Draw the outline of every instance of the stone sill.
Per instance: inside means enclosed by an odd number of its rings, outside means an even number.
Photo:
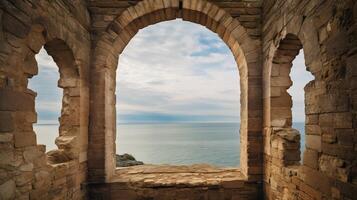
[[[183,166],[161,165],[141,165],[137,166],[116,168],[115,174],[110,182],[113,184],[119,184],[123,186],[130,187],[153,188],[163,188],[176,187],[174,188],[182,187],[186,188],[191,187],[226,188],[242,188],[247,181],[247,178],[242,174],[238,168],[219,168],[204,164],[195,164],[197,165]]]

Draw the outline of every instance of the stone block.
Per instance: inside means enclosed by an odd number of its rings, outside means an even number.
[[[319,160],[319,167],[321,171],[325,173],[329,176],[333,178],[337,179],[343,182],[347,182],[349,177],[349,170],[350,169],[346,168],[346,164],[345,161],[339,158],[331,156],[326,155],[322,155]]]
[[[31,29],[31,31],[29,35],[26,39],[27,39],[27,44],[28,46],[33,52],[38,53],[41,48],[45,43],[46,42],[43,33],[44,29],[43,26],[39,25],[33,25]]]
[[[79,97],[80,95],[80,88],[78,87],[76,88],[69,88],[69,93],[68,91],[69,96],[74,97]]]
[[[8,143],[13,142],[14,139],[12,138],[14,138],[12,133],[1,133],[0,136],[0,143]]]
[[[66,153],[64,150],[52,150],[47,153],[47,158],[50,164],[51,163],[53,164],[58,163],[64,163],[70,161],[71,159]]]
[[[321,172],[317,171],[305,166],[301,166],[300,171],[302,179],[304,182],[306,184],[313,188],[313,189],[318,190],[325,194],[325,195],[329,195],[331,191],[330,192],[331,185],[332,187],[330,179],[324,174]]]
[[[315,135],[306,135],[306,147],[317,151],[320,152],[321,152],[322,148],[321,150],[321,136]]]
[[[46,187],[50,186],[51,182],[51,176],[49,172],[47,171],[40,171],[35,173],[35,179],[36,181],[33,186],[34,186],[34,189],[46,188]]]
[[[138,197],[135,191],[131,190],[118,190],[113,194],[112,194],[113,196],[111,198],[119,200],[134,200],[138,199]]]
[[[31,170],[29,171],[21,172],[21,174],[15,177],[16,186],[25,186],[27,184],[31,184],[32,179],[33,175],[32,171]]]
[[[15,147],[23,147],[32,146],[36,145],[36,137],[35,133],[30,131],[31,132],[15,132],[14,135]]]
[[[271,107],[292,107],[292,100],[290,96],[291,95],[281,95],[278,97],[272,97],[271,100]]]
[[[0,197],[1,197],[0,199],[13,199],[15,198],[16,186],[15,181],[10,179],[6,182],[0,185]]]
[[[32,52],[31,54],[28,54],[25,60],[23,65],[22,65],[24,73],[28,74],[29,76],[30,77],[31,77],[38,74],[38,67],[37,62],[35,58],[35,56]]]
[[[41,146],[31,146],[33,147],[29,147],[24,150],[23,155],[25,161],[30,163],[35,161],[37,159],[43,155],[43,152],[40,151]]]
[[[309,125],[317,125],[319,122],[319,116],[317,115],[306,115],[306,124]]]
[[[59,79],[58,83],[58,87],[63,88],[73,88],[77,86],[78,86],[79,81],[77,80],[79,79],[73,78],[63,78]]]
[[[333,122],[334,128],[352,128],[352,113],[344,112],[346,113],[336,113],[334,116]]]
[[[349,160],[356,159],[356,155],[354,151],[353,147],[340,145],[338,144],[334,144],[322,143],[322,150],[324,154],[326,154],[338,157],[342,159]]]
[[[13,149],[1,149],[0,154],[0,165],[13,165],[13,164],[15,161],[15,155],[13,151],[11,150]]]
[[[338,143],[342,145],[349,146],[353,147],[354,143],[354,138],[355,132],[354,134],[354,129],[337,129],[335,130],[337,137]]]
[[[271,126],[274,127],[285,127],[289,126],[291,120],[285,119],[275,119],[271,121]]]
[[[316,125],[306,125],[305,128],[305,134],[308,135],[321,135],[321,131],[320,126]]]
[[[331,143],[329,144],[335,143],[337,142],[337,138],[334,128],[330,127],[323,127],[321,128],[322,132],[322,141],[326,143]]]
[[[271,86],[276,86],[289,88],[292,84],[292,82],[290,78],[288,77],[282,77],[278,76],[280,77],[272,77],[271,82]]]
[[[20,92],[7,89],[0,89],[0,110],[5,111],[34,111],[35,106],[34,103],[34,96],[24,92]]]
[[[20,171],[25,172],[30,172],[34,169],[34,165],[31,163],[26,163],[22,165],[19,167],[19,169]]]
[[[225,181],[222,183],[222,187],[227,188],[237,188],[235,189],[239,188],[242,188],[244,186],[244,182],[240,180],[234,180],[230,181]]]
[[[13,118],[11,114],[11,112],[6,112],[0,111],[0,132],[12,132],[14,129],[14,122]]]
[[[313,169],[318,169],[318,152],[314,150],[306,149],[304,152],[303,160],[303,164]]]

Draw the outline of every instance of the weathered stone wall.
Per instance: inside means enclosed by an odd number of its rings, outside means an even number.
[[[27,1],[16,0],[12,1],[0,1],[0,137],[0,199],[80,199],[86,197],[85,187],[81,188],[81,184],[86,180],[87,141],[88,125],[89,75],[89,54],[90,50],[89,17],[84,1],[41,1],[31,0]],[[43,46],[53,58],[59,68],[59,76],[58,86],[63,88],[63,94],[59,134],[55,142],[59,149],[45,154],[45,146],[37,143],[36,134],[33,130],[33,124],[37,119],[35,107],[36,92],[28,89],[28,80],[38,72],[35,56]]]
[[[267,199],[355,199],[357,195],[357,111],[357,4],[355,0],[210,0],[62,0],[53,1],[21,0],[1,0],[0,6],[0,199],[146,199],[259,199],[263,195]],[[149,177],[137,185],[119,178],[121,172],[115,169],[115,74],[119,55],[138,30],[151,24],[178,18],[205,26],[219,35],[231,50],[236,59],[241,77],[241,168],[239,180],[233,179],[234,184],[223,182],[207,184],[218,179],[207,178],[207,182],[194,183],[196,179],[182,183],[152,185]],[[28,89],[28,79],[37,74],[37,64],[35,56],[43,46],[59,67],[59,87],[63,88],[63,95],[59,134],[56,143],[59,148],[46,154],[44,145],[37,144],[32,125],[37,119],[35,108],[36,92]],[[307,68],[316,78],[305,87],[306,133],[306,149],[300,162],[300,134],[292,127],[291,98],[287,91],[293,81],[289,76],[293,61],[300,49],[304,50]],[[265,190],[260,190],[263,181]]]
[[[339,1],[305,0],[271,0],[263,2],[263,27],[262,31],[263,39],[264,63],[263,69],[264,83],[264,140],[265,152],[264,164],[264,189],[266,199],[355,199],[357,194],[357,148],[356,144],[357,132],[356,100],[357,29],[357,2],[350,0]],[[300,137],[295,130],[291,128],[291,99],[286,90],[292,85],[289,75],[293,60],[302,47],[307,68],[316,78],[305,86],[306,135],[306,147],[301,164],[299,162],[299,143]]]

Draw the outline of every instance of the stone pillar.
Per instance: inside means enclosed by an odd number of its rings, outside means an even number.
[[[92,70],[91,78],[92,77],[90,109],[90,125],[89,129],[90,131],[88,152],[89,152],[88,158],[89,182],[101,182],[109,180],[112,175],[113,175],[115,167],[115,151],[114,147],[115,141],[115,114],[115,98],[114,94],[115,90],[115,71],[103,67],[103,68]]]

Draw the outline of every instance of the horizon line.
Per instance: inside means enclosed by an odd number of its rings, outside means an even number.
[[[118,122],[115,124],[172,124],[189,123],[236,123],[240,124],[240,122],[232,121],[133,121],[131,122]],[[58,123],[35,123],[32,125],[61,125]],[[295,123],[306,123],[302,121],[295,121],[297,122],[292,122]]]

